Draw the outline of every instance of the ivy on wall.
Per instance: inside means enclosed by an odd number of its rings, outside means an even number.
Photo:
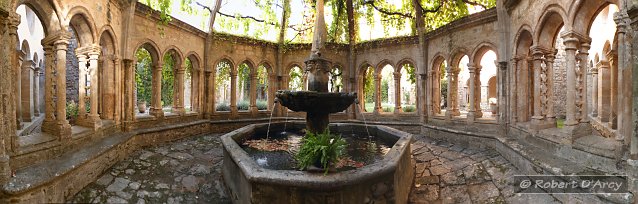
[[[135,53],[137,60],[136,68],[135,73],[135,82],[137,94],[137,102],[143,102],[150,103],[152,94],[152,75],[151,66],[152,60],[149,52],[145,48],[140,48]]]

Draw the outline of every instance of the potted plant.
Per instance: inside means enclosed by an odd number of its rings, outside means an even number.
[[[497,99],[495,98],[489,98],[488,101],[489,101],[490,109],[492,114],[496,114],[497,112]]]
[[[347,144],[344,139],[342,139],[340,135],[336,135],[330,134],[329,130],[327,130],[322,133],[316,133],[308,132],[302,140],[302,144],[298,152],[295,157],[298,163],[298,167],[302,170],[323,170],[325,175],[340,158],[343,154]]]
[[[140,102],[139,100],[137,104],[139,113],[145,113],[146,111],[146,102],[142,100]]]

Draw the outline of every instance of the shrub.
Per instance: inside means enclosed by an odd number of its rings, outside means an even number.
[[[78,104],[73,101],[69,101],[71,102],[67,102],[66,107],[66,119],[69,120],[73,120],[77,118],[79,113]]]
[[[406,112],[414,112],[416,111],[416,107],[414,105],[411,105],[403,107],[403,111]]]
[[[216,111],[230,111],[230,108],[229,104],[225,103],[220,103],[222,104],[217,104],[216,109]]]
[[[268,102],[264,100],[258,100],[256,103],[256,105],[259,111],[260,110],[267,110],[268,108]]]
[[[344,139],[342,139],[340,135],[332,135],[327,128],[323,133],[316,133],[308,132],[302,140],[302,144],[299,151],[295,157],[298,163],[298,167],[302,170],[304,170],[311,166],[316,166],[324,169],[325,170],[324,174],[327,174],[330,165],[336,163],[343,154],[347,144]]]
[[[241,111],[245,111],[249,110],[250,103],[247,101],[240,101],[239,103],[238,101],[237,108],[237,109]]]

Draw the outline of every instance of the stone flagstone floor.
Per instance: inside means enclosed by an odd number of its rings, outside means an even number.
[[[222,152],[219,134],[193,137],[162,145],[148,148],[135,152],[129,158],[117,163],[97,180],[83,189],[69,202],[76,203],[230,203],[221,176]],[[511,176],[519,174],[517,169],[494,150],[488,149],[467,149],[442,141],[435,141],[416,135],[412,148],[416,172],[416,176],[409,203],[562,203],[553,196],[545,194],[537,195],[519,195],[514,192]],[[582,199],[569,199],[578,203]]]

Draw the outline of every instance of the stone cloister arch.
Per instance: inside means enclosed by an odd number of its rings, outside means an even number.
[[[485,106],[482,104],[487,104],[487,98],[481,96],[487,92],[482,85],[486,83],[489,78],[483,77],[485,75],[496,75],[496,62],[498,59],[497,47],[493,43],[487,42],[483,42],[476,47],[472,53],[468,66],[468,70],[470,74],[469,83],[469,102],[468,119],[471,121],[476,118],[483,118],[483,110]],[[485,55],[490,52],[494,52],[495,58],[493,62],[484,62],[483,59]],[[482,72],[489,72],[486,74],[482,74]],[[483,70],[483,65],[487,70]]]
[[[396,94],[397,104],[398,108],[395,108],[395,111],[402,112],[417,114],[416,108],[417,104],[416,93],[417,73],[418,68],[413,60],[409,58],[404,58],[398,62],[396,67],[398,75],[395,79],[396,86],[398,90]]]
[[[256,96],[257,104],[265,98],[266,104],[266,108],[265,110],[272,111],[274,102],[274,94],[277,87],[274,83],[270,83],[276,81],[276,75],[271,62],[264,60],[259,63],[259,64],[255,72],[257,82],[256,85]],[[258,110],[264,110],[263,108],[260,108],[258,104]]]
[[[467,69],[469,62],[469,54],[470,54],[466,48],[460,47],[451,52],[452,54],[448,65],[446,66],[445,71],[447,78],[446,78],[448,85],[446,98],[448,101],[445,112],[445,118],[449,120],[453,118],[462,116],[460,109],[466,106],[467,103],[466,96],[468,92],[465,87],[461,87],[469,76],[469,72]],[[463,108],[465,113],[467,108]]]
[[[190,81],[185,79],[184,84],[185,88],[184,89],[185,93],[184,104],[185,108],[190,108],[190,112],[201,112],[202,108],[202,96],[204,88],[203,77],[204,74],[202,65],[200,63],[202,62],[201,58],[197,53],[193,52],[188,52],[186,59],[188,60],[187,69],[185,74],[190,75]],[[188,92],[185,90],[187,89],[191,90]]]
[[[253,62],[249,59],[244,59],[239,65],[235,67],[234,73],[231,80],[234,80],[233,85],[236,87],[233,95],[238,99],[235,100],[239,111],[248,112],[257,112],[256,101],[256,96],[252,90],[256,90],[255,83],[256,83],[255,72],[255,66]]]
[[[166,91],[168,90],[161,91],[161,98],[162,108],[168,108],[168,104],[170,104],[170,112],[180,115],[184,115],[185,111],[183,103],[184,101],[184,89],[183,85],[185,68],[184,58],[182,52],[177,47],[169,46],[163,53],[160,63],[161,65],[160,80],[161,78],[159,89],[161,90],[166,89],[170,89],[173,91]]]
[[[108,120],[114,120],[119,121],[120,119],[121,106],[117,104],[117,101],[121,101],[120,95],[121,89],[120,83],[121,79],[118,80],[120,74],[119,59],[117,56],[118,51],[116,48],[117,43],[113,34],[112,29],[108,28],[101,33],[99,44],[101,48],[101,57],[98,62],[99,71],[98,78],[100,85],[98,88],[99,98],[99,113],[102,118]]]
[[[511,121],[512,123],[529,121],[531,119],[533,104],[533,91],[533,73],[531,69],[531,61],[532,57],[530,48],[533,44],[533,38],[529,26],[522,26],[517,35],[515,43],[515,55],[511,61],[513,69],[510,76],[510,80],[512,81],[510,105]]]
[[[215,68],[213,80],[215,85],[214,94],[214,100],[213,102],[215,111],[230,111],[235,105],[232,100],[234,93],[232,90],[233,83],[231,83],[232,73],[234,69],[234,62],[228,57],[223,57],[214,64]]]
[[[359,67],[357,71],[357,84],[359,84],[358,88],[359,98],[360,112],[373,112],[378,113],[376,107],[381,106],[376,104],[380,101],[376,100],[377,96],[376,88],[379,81],[377,80],[375,68],[368,62],[363,62]],[[367,103],[374,103],[373,107],[368,110]]]
[[[447,98],[447,91],[449,91],[449,82],[447,79],[447,77],[450,73],[447,72],[448,66],[446,59],[439,53],[437,53],[432,61],[432,68],[431,72],[432,88],[433,89],[431,99],[432,106],[430,109],[434,115],[440,115],[445,113],[442,112],[442,108],[446,108],[449,104],[449,98]],[[442,84],[443,82],[447,83],[446,91],[444,94],[443,91]],[[443,100],[440,98],[444,98]]]
[[[395,95],[397,87],[395,82],[394,84],[394,80],[397,74],[396,69],[393,63],[389,60],[383,58],[377,65],[375,69],[375,81],[379,83],[375,83],[375,100],[379,102],[376,104],[375,109],[379,110],[378,113],[387,112],[396,112],[395,108],[397,107],[396,105]],[[383,86],[386,85],[387,89]],[[382,99],[386,98],[386,100]]]
[[[163,117],[163,113],[161,105],[161,90],[158,88],[161,83],[161,70],[160,55],[158,47],[153,41],[146,40],[136,47],[134,55],[132,58],[136,60],[133,64],[135,64],[135,78],[136,86],[134,91],[136,98],[135,103],[138,107],[141,105],[150,105],[149,114],[156,117]],[[134,56],[140,52],[140,54],[148,54],[147,58],[151,58],[144,61],[136,56]],[[143,84],[146,87],[138,87]],[[141,91],[144,91],[148,93],[142,93]],[[148,90],[148,86],[150,86],[150,90]],[[144,97],[140,96],[142,95],[147,95]]]

